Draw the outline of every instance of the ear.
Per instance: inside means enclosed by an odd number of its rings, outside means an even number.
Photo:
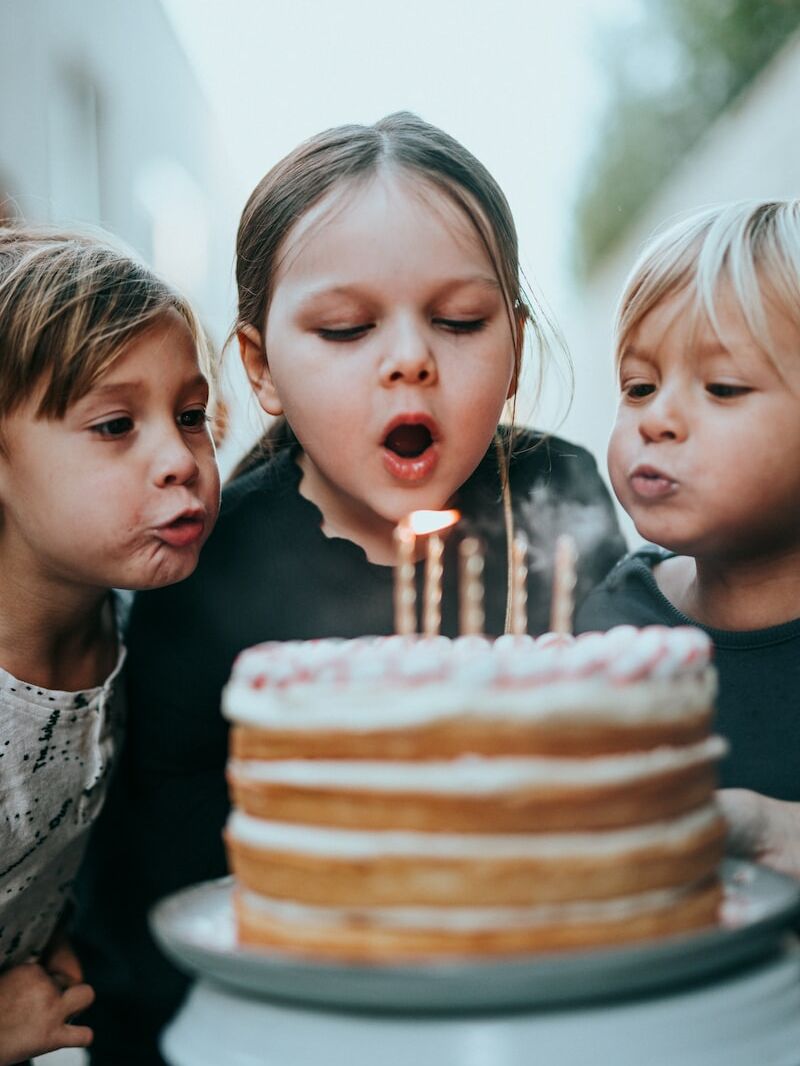
[[[262,409],[268,414],[278,416],[284,411],[270,373],[262,339],[260,332],[253,325],[244,325],[237,332],[240,354],[246,375]]]

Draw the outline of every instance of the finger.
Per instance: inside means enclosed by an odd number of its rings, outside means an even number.
[[[65,990],[62,995],[62,1003],[64,1010],[64,1016],[69,1017],[86,1009],[94,1002],[95,994],[91,986],[84,984],[74,985]]]
[[[93,1030],[87,1026],[66,1024],[58,1030],[58,1038],[59,1042],[57,1047],[77,1047],[75,1048],[87,1047],[92,1043],[93,1037]]]
[[[67,985],[80,983],[83,979],[82,969],[77,956],[67,941],[59,945],[46,959],[43,964],[48,973],[54,976],[58,975]]]

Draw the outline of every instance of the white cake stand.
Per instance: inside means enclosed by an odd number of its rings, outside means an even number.
[[[787,939],[769,957],[723,978],[688,990],[608,1005],[482,1015],[438,1016],[397,1016],[329,1012],[275,1004],[201,981],[194,985],[185,1005],[162,1036],[162,1053],[171,1066],[376,1066],[541,1066],[745,1066],[797,1066],[800,1061],[800,953],[796,941]]]

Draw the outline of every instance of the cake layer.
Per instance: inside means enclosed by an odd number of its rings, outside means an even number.
[[[228,776],[235,805],[249,815],[272,820],[356,828],[392,829],[397,828],[480,833],[544,831],[614,827],[664,820],[709,802],[716,783],[715,762],[725,750],[724,741],[715,737],[685,748],[660,748],[651,752],[591,759],[499,758],[467,757],[445,762],[395,762],[298,760],[278,761],[235,760],[229,765]]]
[[[709,705],[677,721],[593,722],[579,715],[543,720],[491,716],[459,715],[450,719],[408,729],[389,729],[383,727],[383,706],[374,695],[371,727],[358,730],[265,729],[236,725],[231,732],[231,755],[237,759],[377,759],[423,761],[455,758],[461,755],[587,757],[604,754],[644,751],[661,746],[679,747],[699,742],[708,736],[712,715]]]
[[[360,831],[275,823],[234,812],[226,830],[226,842],[234,873],[241,884],[263,896],[324,905],[371,906],[427,905],[442,906],[530,905],[558,901],[611,898],[699,881],[713,873],[722,855],[725,825],[712,804],[675,820],[633,828],[590,832],[489,835],[398,831]]]
[[[645,893],[605,902],[554,905],[528,908],[424,910],[410,908],[365,910],[332,909],[280,903],[240,889],[234,896],[241,943],[255,946],[264,946],[319,956],[359,961],[388,962],[429,957],[511,955],[618,944],[702,928],[715,924],[722,893],[714,877],[702,883],[672,891]]]
[[[482,638],[438,639],[395,638],[267,644],[241,653],[223,696],[223,712],[235,724],[230,742],[234,759],[347,759],[434,760],[475,753],[490,756],[584,756],[692,744],[708,736],[717,678],[709,663],[709,642],[703,633],[692,628],[618,627],[608,633],[556,638],[500,638],[494,644]]]

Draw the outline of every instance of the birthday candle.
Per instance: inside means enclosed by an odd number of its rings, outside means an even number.
[[[443,570],[442,561],[444,543],[438,533],[431,533],[428,538],[424,586],[423,615],[423,632],[425,636],[439,636],[441,620],[441,605],[442,587],[441,582]]]
[[[528,618],[527,613],[528,541],[524,534],[517,532],[512,543],[512,580],[511,585],[512,597],[511,630],[512,634],[521,635],[527,633]]]
[[[396,633],[402,635],[413,635],[417,628],[416,606],[415,565],[415,552],[416,536],[409,522],[405,519],[395,528],[394,536],[397,558],[394,574],[394,612]]]
[[[476,537],[466,537],[459,546],[459,630],[462,635],[481,635],[484,629],[483,580],[484,560],[479,541]]]
[[[572,630],[574,603],[574,593],[577,577],[576,572],[577,550],[574,538],[568,534],[562,534],[557,538],[555,550],[553,588],[551,606],[550,630],[555,633],[570,634]]]

